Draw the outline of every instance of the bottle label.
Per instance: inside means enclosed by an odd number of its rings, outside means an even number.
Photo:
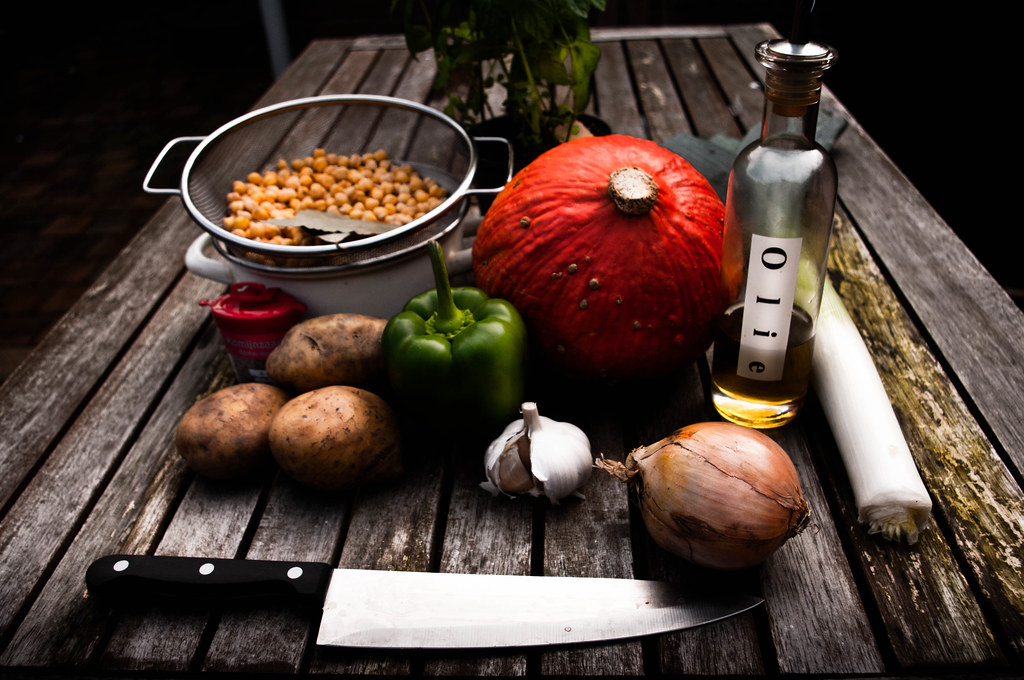
[[[795,295],[802,240],[801,238],[774,238],[753,234],[751,244],[737,370],[737,376],[760,381],[776,381],[782,378]]]

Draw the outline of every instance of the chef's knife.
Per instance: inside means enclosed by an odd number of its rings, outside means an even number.
[[[321,563],[127,555],[111,555],[96,560],[86,572],[88,590],[98,596],[197,596],[209,598],[279,596],[324,604],[317,644],[374,648],[479,648],[579,643],[657,634],[706,624],[749,610],[762,602],[761,598],[737,593],[713,593],[702,587],[699,592],[661,581],[600,578],[521,576],[336,569]]]

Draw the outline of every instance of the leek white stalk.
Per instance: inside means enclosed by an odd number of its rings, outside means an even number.
[[[536,403],[526,401],[521,408],[523,418],[510,423],[499,437],[490,444],[485,455],[485,472],[488,479],[480,486],[495,495],[500,492],[510,495],[525,493],[535,496],[545,495],[554,503],[570,494],[582,497],[579,490],[589,479],[593,463],[589,441],[584,432],[573,424],[554,420],[539,415]]]
[[[859,515],[859,521],[867,525],[870,533],[879,533],[891,540],[905,539],[911,544],[916,543],[920,532],[927,527],[932,504],[872,359],[855,325],[832,286],[826,281],[817,326],[812,368],[813,384],[835,437],[853,492]]]

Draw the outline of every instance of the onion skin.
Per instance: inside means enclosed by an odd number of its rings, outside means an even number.
[[[737,570],[757,566],[806,526],[810,518],[810,511],[801,490],[796,470],[789,456],[777,443],[759,431],[724,422],[706,422],[684,427],[652,445],[636,449],[627,456],[625,465],[602,460],[597,464],[623,480],[637,479],[641,513],[650,536],[659,547],[701,566],[724,570]]]

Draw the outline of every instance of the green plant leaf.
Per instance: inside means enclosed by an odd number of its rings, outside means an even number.
[[[542,145],[555,142],[554,129],[569,123],[586,107],[591,95],[591,80],[600,56],[600,49],[590,41],[588,19],[590,11],[605,9],[605,0],[391,0],[392,11],[402,7],[406,44],[414,54],[425,49],[433,49],[438,64],[434,87],[448,96],[446,111],[464,123],[484,120],[489,115],[487,91],[496,83],[504,86],[506,96],[504,104],[505,112],[524,126],[523,137]],[[558,99],[563,91],[570,105]]]

